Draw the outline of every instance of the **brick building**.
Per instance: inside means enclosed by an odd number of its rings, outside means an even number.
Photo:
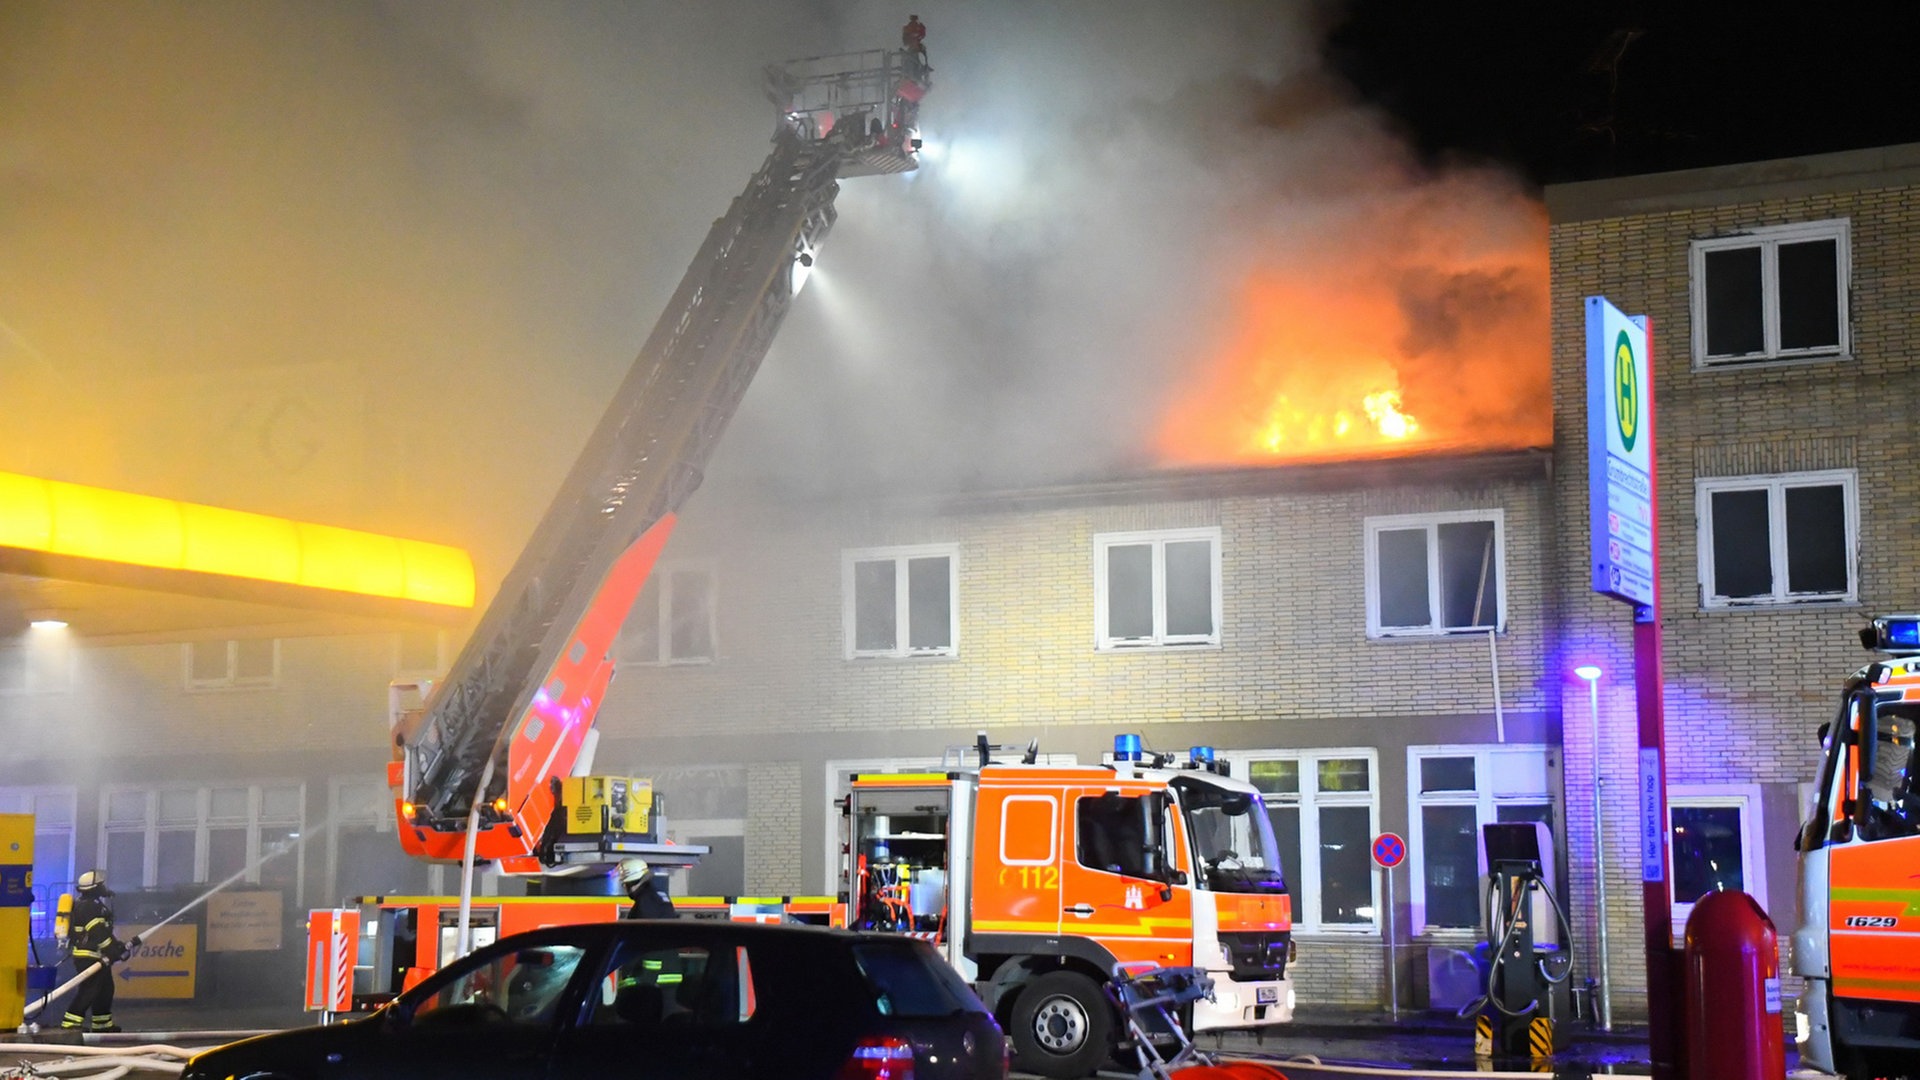
[[[1651,317],[1660,514],[1666,723],[1676,882],[1686,891],[1726,883],[1754,893],[1786,936],[1797,922],[1793,838],[1817,770],[1815,730],[1835,709],[1841,678],[1866,661],[1853,634],[1870,614],[1920,607],[1920,492],[1911,445],[1920,412],[1920,336],[1911,313],[1920,296],[1920,145],[1550,187],[1555,426],[1553,515],[1560,521],[1553,668],[1601,665],[1601,776],[1632,777],[1636,771],[1628,609],[1588,592],[1584,296],[1606,295],[1622,310]],[[1644,1008],[1636,811],[1630,784],[1604,786],[1608,890],[1616,1009]],[[1574,905],[1594,910],[1591,720],[1584,687],[1558,679],[1564,723]]]

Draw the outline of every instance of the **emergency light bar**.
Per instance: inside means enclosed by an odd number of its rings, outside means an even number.
[[[1144,756],[1141,737],[1136,734],[1121,734],[1114,737],[1114,751],[1113,755],[1116,761],[1138,762],[1142,760]]]
[[[1860,631],[1860,639],[1864,647],[1872,650],[1898,654],[1920,653],[1920,615],[1899,615],[1874,619],[1869,627]]]

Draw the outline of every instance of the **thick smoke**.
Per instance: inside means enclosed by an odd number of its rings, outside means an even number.
[[[926,19],[936,84],[921,114],[930,154],[918,175],[845,181],[836,233],[721,452],[716,470],[797,490],[1001,484],[1234,457],[1166,434],[1245,334],[1250,283],[1301,270],[1396,298],[1392,349],[1408,411],[1479,410],[1501,422],[1544,401],[1544,319],[1535,356],[1489,329],[1488,312],[1536,319],[1544,280],[1539,212],[1496,176],[1419,169],[1377,117],[1351,105],[1317,65],[1314,4],[993,0],[951,4],[657,2],[555,5],[214,3],[179,6],[12,4],[0,9],[0,392],[16,420],[0,438],[0,468],[438,539],[476,549],[484,578],[504,571],[706,231],[764,156],[773,119],[757,83],[765,61],[893,44],[909,10]]]

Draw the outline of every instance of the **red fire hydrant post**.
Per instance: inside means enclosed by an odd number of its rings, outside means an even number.
[[[1784,1036],[1776,928],[1758,904],[1742,891],[1719,891],[1699,899],[1687,921],[1684,944],[1686,1035],[1689,1080],[1777,1080],[1784,1075]]]

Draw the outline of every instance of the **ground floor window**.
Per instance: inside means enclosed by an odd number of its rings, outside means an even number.
[[[1668,800],[1671,861],[1670,886],[1675,934],[1680,937],[1696,902],[1708,893],[1722,889],[1746,891],[1764,910],[1767,905],[1764,838],[1759,785],[1755,784],[1720,784],[1712,785],[1671,785]]]
[[[745,840],[750,795],[744,766],[694,766],[653,769],[651,775],[658,806],[665,813],[666,837],[674,843],[706,846],[710,851],[693,867],[669,872],[669,890],[672,896],[700,897],[737,896],[747,893]]]
[[[388,895],[435,895],[448,893],[446,868],[410,856],[399,843],[394,797],[384,783],[359,777],[338,777],[330,785],[330,819],[333,823],[328,842],[326,903],[345,904],[357,896]]]
[[[1377,752],[1369,747],[1304,751],[1222,751],[1218,757],[1228,762],[1233,776],[1250,782],[1263,793],[1293,903],[1295,929],[1304,933],[1327,932],[1377,933],[1380,926],[1376,879],[1370,853],[1371,840],[1378,832]]]
[[[194,884],[222,882],[235,875],[248,883],[279,889],[299,904],[303,860],[298,847],[304,822],[304,784],[294,781],[236,785],[152,788],[128,785],[112,785],[102,791],[99,853],[111,886],[120,889],[165,889]]]
[[[32,786],[28,787],[0,787],[0,813],[32,814],[34,818],[33,881],[30,915],[32,935],[37,938],[51,937],[53,933],[53,916],[59,895],[71,892],[76,877],[74,832],[77,801],[76,788],[69,786]]]
[[[1481,927],[1481,826],[1491,823],[1542,822],[1557,836],[1559,831],[1549,786],[1549,748],[1540,745],[1468,746],[1417,746],[1409,748],[1409,787],[1411,923],[1416,933],[1453,930],[1475,930]]]

